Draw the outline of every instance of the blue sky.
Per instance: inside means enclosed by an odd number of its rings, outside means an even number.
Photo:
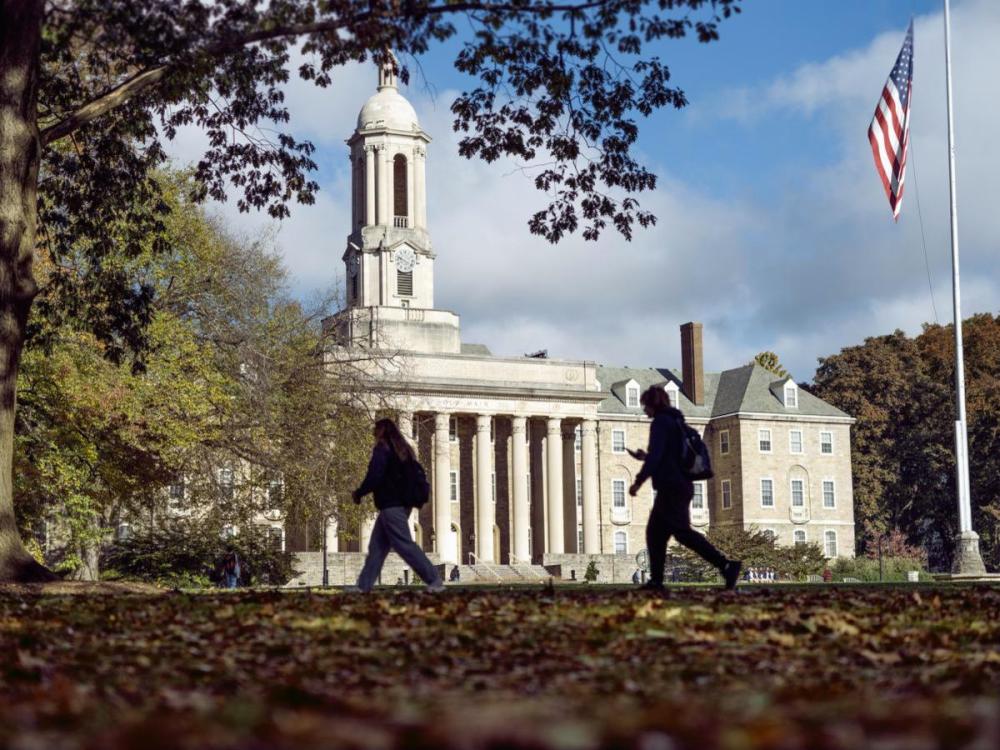
[[[665,110],[642,122],[638,152],[659,177],[659,189],[640,198],[661,220],[629,243],[608,232],[596,245],[573,237],[554,247],[528,234],[526,220],[545,200],[513,163],[485,165],[458,157],[448,106],[466,81],[450,67],[455,45],[436,51],[422,61],[429,86],[415,77],[406,94],[432,138],[427,164],[429,223],[436,253],[436,305],[462,315],[463,337],[507,356],[547,348],[552,356],[638,366],[679,366],[679,324],[693,319],[705,323],[706,365],[715,370],[741,365],[760,350],[775,350],[798,380],[812,379],[817,358],[899,327],[911,333],[935,317],[928,285],[928,266],[939,321],[951,321],[941,3],[919,0],[839,0],[832,2],[745,0],[741,15],[722,24],[720,41],[704,46],[692,40],[664,42],[658,51],[692,103],[684,111]],[[998,82],[1000,68],[1000,1],[956,0],[952,6],[964,314],[1000,309],[1000,217],[992,206],[1000,171]],[[374,70],[357,66],[343,70],[323,92],[300,83],[289,88],[292,129],[317,143],[322,193],[316,206],[296,207],[277,232],[296,294],[304,296],[343,281],[341,257],[348,228],[345,145],[358,111],[375,86]],[[901,220],[894,225],[867,144],[867,126],[912,14],[916,19],[912,141],[917,178],[909,171]],[[218,211],[248,232],[266,225],[266,217],[237,215],[231,202]],[[198,157],[199,136],[186,132],[173,147],[180,162]],[[922,200],[923,234],[916,217],[916,187]]]

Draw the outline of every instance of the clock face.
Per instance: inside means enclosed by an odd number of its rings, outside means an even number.
[[[409,246],[405,246],[396,251],[395,256],[395,264],[397,269],[405,273],[412,271],[416,260],[413,250]]]

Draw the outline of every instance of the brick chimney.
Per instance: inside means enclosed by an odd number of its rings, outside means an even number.
[[[680,326],[681,338],[682,370],[682,389],[686,397],[696,405],[704,405],[704,378],[702,332],[702,323],[689,322]]]

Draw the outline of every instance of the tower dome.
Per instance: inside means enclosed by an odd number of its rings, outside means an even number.
[[[377,93],[370,97],[360,110],[357,121],[357,129],[382,128],[407,131],[420,130],[416,113],[411,104],[398,91],[396,73],[392,63],[387,63],[379,69],[379,83]]]

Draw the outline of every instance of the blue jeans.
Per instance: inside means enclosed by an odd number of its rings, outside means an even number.
[[[430,584],[439,580],[436,569],[423,551],[411,538],[408,520],[410,509],[401,507],[390,507],[380,511],[373,527],[365,563],[357,581],[358,588],[364,592],[369,592],[375,585],[389,551],[395,551],[425,583]]]
[[[238,574],[226,572],[223,579],[223,587],[227,589],[233,589],[237,588],[238,584]]]

